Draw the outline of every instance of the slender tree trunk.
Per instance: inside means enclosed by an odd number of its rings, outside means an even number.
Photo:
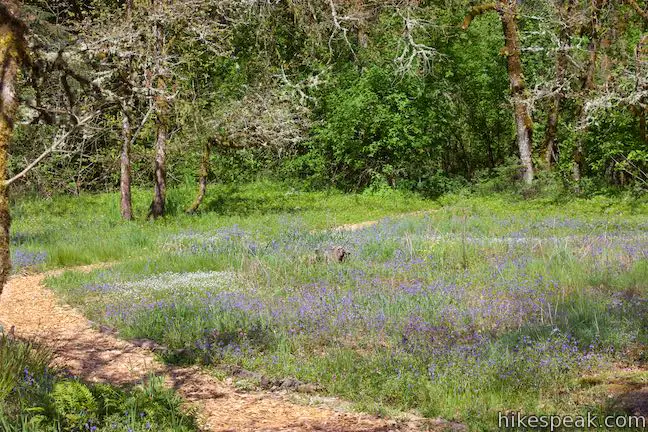
[[[202,203],[206,195],[210,165],[211,150],[212,144],[210,140],[207,140],[204,146],[199,171],[199,185],[197,197],[191,206],[187,209],[186,213],[192,214],[196,212]]]
[[[158,101],[158,111],[156,121],[156,143],[155,148],[154,183],[154,196],[149,213],[149,217],[157,218],[163,216],[165,212],[166,192],[166,144],[168,136],[168,107],[166,101]],[[160,79],[161,83],[159,87],[163,85],[164,80]],[[157,99],[163,99],[162,95]]]
[[[532,159],[532,137],[533,123],[529,111],[526,86],[524,78],[521,57],[521,46],[519,37],[517,0],[498,0],[497,2],[487,3],[474,6],[464,18],[463,29],[468,28],[475,17],[491,11],[496,11],[499,15],[502,23],[505,42],[504,54],[507,58],[507,69],[513,106],[514,117],[516,126],[516,141],[523,170],[523,179],[526,184],[532,184],[534,177],[534,169]]]
[[[639,92],[648,91],[648,33],[645,33],[640,40],[636,48],[636,90]],[[648,97],[643,97],[636,109],[637,115],[639,119],[639,131],[640,137],[646,145],[648,143],[648,128],[647,124],[648,110]]]
[[[585,70],[585,74],[581,77],[582,93],[582,99],[579,107],[578,120],[579,129],[576,144],[573,155],[572,170],[573,179],[576,184],[576,191],[580,190],[579,184],[582,178],[585,156],[585,148],[584,144],[588,129],[587,114],[585,107],[585,102],[588,94],[596,88],[595,78],[598,58],[598,53],[600,44],[599,35],[599,11],[601,6],[606,0],[591,0],[591,17],[589,29],[589,33],[588,58]]]
[[[490,139],[486,140],[487,147],[488,161],[490,170],[493,170],[495,167],[495,163],[493,149],[492,144]]]
[[[545,161],[548,168],[552,168],[558,161],[559,151],[557,135],[560,108],[562,100],[562,95],[556,94],[553,98],[549,111],[546,128],[544,144],[545,152]]]
[[[120,182],[121,208],[121,215],[123,219],[129,221],[133,219],[131,189],[131,163],[130,156],[131,152],[132,130],[129,114],[124,110],[122,121],[122,140],[123,140],[120,164],[121,170]]]
[[[18,106],[16,94],[16,80],[19,68],[24,52],[24,28],[18,17],[19,8],[17,4],[11,1],[3,1],[0,5],[0,295],[11,271],[10,254],[10,237],[9,230],[11,221],[6,181],[10,142],[12,138],[15,118]]]
[[[517,0],[500,0],[501,6],[499,10],[505,38],[505,54],[507,58],[507,67],[513,104],[517,135],[517,143],[523,170],[523,179],[526,184],[532,184],[534,177],[534,169],[532,159],[532,136],[533,124],[527,103],[526,85],[524,80],[521,57],[521,50],[517,20]]]
[[[640,137],[647,146],[648,144],[648,127],[647,123],[648,109],[644,109],[640,112],[639,117],[639,129]]]
[[[566,51],[570,43],[571,35],[571,27],[567,23],[572,13],[575,0],[568,0],[566,7],[563,0],[558,6],[562,23],[562,28],[559,34],[559,45],[556,60],[556,78],[557,86],[555,89],[555,94],[551,102],[548,115],[544,141],[545,159],[548,168],[552,168],[558,161],[559,151],[557,136],[561,105],[564,97],[562,87],[568,62],[568,59]]]
[[[165,75],[167,74],[166,67],[166,52],[164,34],[164,30],[160,24],[156,23],[153,28],[156,41],[156,56],[157,94],[155,98],[156,114],[156,138],[155,153],[154,176],[154,194],[149,213],[149,217],[156,218],[163,216],[165,212],[166,192],[166,147],[168,136],[169,110],[169,103],[166,97],[166,86]],[[162,5],[161,0],[153,0],[151,5],[155,8],[161,8]]]

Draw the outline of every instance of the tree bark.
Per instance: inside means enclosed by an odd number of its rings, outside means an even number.
[[[129,221],[133,219],[131,188],[131,161],[130,156],[131,152],[132,130],[129,114],[124,110],[122,114],[122,138],[123,142],[122,147],[120,164],[121,172],[120,180],[121,212],[122,219]]]
[[[188,214],[192,214],[196,212],[202,203],[206,195],[210,166],[210,162],[212,142],[209,140],[204,144],[199,171],[199,185],[197,197],[192,204],[186,211]]]
[[[505,54],[507,58],[507,68],[510,84],[511,94],[513,102],[517,135],[517,143],[523,170],[523,179],[526,184],[532,184],[534,177],[534,169],[532,159],[532,136],[533,124],[527,103],[526,86],[523,74],[521,55],[521,50],[517,20],[517,0],[500,0],[501,6],[499,11],[503,27],[505,39]]]
[[[557,86],[555,89],[555,94],[551,102],[548,115],[543,146],[545,150],[545,162],[550,169],[558,162],[559,150],[557,135],[561,107],[564,96],[561,86],[564,79],[568,61],[566,50],[570,43],[571,35],[571,27],[567,23],[572,13],[575,0],[568,0],[566,6],[564,0],[557,5],[562,22],[562,27],[559,33],[559,45],[556,60],[556,78]]]
[[[648,91],[648,33],[645,33],[640,40],[636,48],[636,90],[639,92]],[[648,128],[647,124],[648,110],[648,98],[643,97],[636,109],[637,115],[639,119],[639,131],[640,137],[646,145],[648,143]]]
[[[464,29],[468,28],[476,16],[492,11],[498,11],[502,25],[505,41],[503,52],[507,59],[507,70],[510,86],[516,130],[516,142],[518,147],[521,164],[523,169],[522,174],[523,179],[526,184],[532,184],[534,177],[534,169],[532,159],[532,134],[533,124],[527,103],[527,91],[523,73],[521,57],[521,49],[517,19],[518,12],[517,7],[517,0],[499,0],[495,3],[487,3],[473,7],[465,18],[463,24]]]
[[[18,3],[11,1],[3,1],[0,5],[0,181],[0,295],[9,276],[11,267],[10,256],[10,235],[9,231],[11,222],[8,196],[6,183],[9,146],[12,138],[16,113],[18,108],[16,93],[16,80],[20,64],[24,56],[25,44],[24,37],[25,29],[22,23],[18,18],[19,10]]]
[[[154,172],[154,194],[149,213],[149,218],[158,218],[164,215],[165,211],[166,193],[166,147],[168,136],[169,108],[169,103],[166,97],[166,83],[165,78],[166,72],[166,51],[165,46],[164,31],[160,23],[156,23],[153,28],[156,45],[156,57],[157,94],[155,98],[156,116],[156,138]],[[153,0],[152,4],[154,8],[161,8],[162,4],[161,0]]]
[[[543,146],[545,150],[545,160],[547,167],[551,169],[558,161],[559,153],[559,149],[557,137],[557,132],[559,120],[559,113],[563,95],[557,94],[553,98],[549,111],[546,128],[544,144]]]
[[[598,58],[598,54],[600,43],[599,24],[599,13],[601,6],[608,0],[591,0],[591,16],[588,32],[589,30],[588,58],[584,74],[581,78],[582,98],[579,108],[578,118],[579,124],[579,131],[573,155],[572,170],[572,176],[576,186],[576,191],[580,190],[579,184],[581,180],[584,167],[585,155],[585,150],[584,141],[587,134],[588,127],[587,120],[587,113],[585,109],[585,101],[588,94],[596,88],[595,78]]]
[[[166,146],[168,135],[168,106],[167,102],[162,100],[165,96],[158,96],[156,103],[157,107],[156,130],[155,160],[154,169],[154,196],[149,213],[149,217],[156,218],[163,216],[165,212],[166,192]],[[159,89],[164,88],[164,80],[160,78],[158,86]]]

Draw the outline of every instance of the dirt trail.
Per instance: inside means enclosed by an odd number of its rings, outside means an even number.
[[[289,395],[270,392],[238,392],[234,386],[218,380],[198,368],[168,367],[159,362],[151,351],[92,328],[91,323],[75,309],[59,303],[53,293],[43,286],[43,279],[50,274],[15,276],[6,286],[0,302],[0,322],[7,330],[14,325],[16,336],[33,339],[49,347],[54,351],[56,365],[87,381],[117,384],[135,383],[143,380],[151,373],[165,376],[167,383],[172,387],[190,404],[194,405],[198,410],[201,427],[206,431],[320,431],[341,432],[418,430],[420,425],[401,424],[361,414],[341,412],[331,407],[308,405],[316,402],[315,397],[298,404],[288,400]],[[426,430],[444,430],[448,424],[434,422],[426,425]]]
[[[399,219],[407,217],[414,216],[429,214],[440,211],[436,209],[431,209],[429,210],[423,210],[417,211],[401,214],[383,217],[381,220],[374,220],[351,224],[342,225],[331,229],[331,231],[338,232],[352,232],[377,225],[384,219]]]

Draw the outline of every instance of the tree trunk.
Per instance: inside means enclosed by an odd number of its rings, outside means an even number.
[[[120,165],[121,169],[120,184],[121,206],[121,215],[123,219],[129,221],[133,219],[131,189],[131,163],[130,156],[131,150],[132,132],[130,119],[128,114],[125,110],[123,113],[122,126],[122,137],[123,141],[122,148]]]
[[[188,214],[192,214],[196,212],[202,203],[206,194],[210,166],[211,148],[212,144],[210,140],[209,140],[204,144],[199,171],[199,183],[198,194],[194,202],[186,211]]]
[[[500,0],[500,6],[499,10],[505,38],[505,48],[504,52],[507,58],[507,67],[514,110],[517,136],[517,143],[523,170],[523,179],[526,184],[532,184],[534,177],[534,171],[532,159],[532,134],[533,124],[527,103],[526,88],[522,69],[521,50],[517,20],[517,0]]]
[[[554,95],[548,116],[544,142],[545,156],[545,161],[548,168],[552,168],[558,161],[559,150],[557,138],[557,133],[560,108],[562,100],[562,95],[558,94]]]
[[[640,112],[639,117],[639,128],[640,138],[643,140],[644,144],[648,145],[648,128],[647,123],[648,109],[644,109]]]
[[[10,235],[9,230],[11,221],[9,203],[6,183],[10,141],[13,133],[15,117],[18,106],[16,94],[16,81],[19,65],[23,57],[25,46],[23,25],[18,18],[19,7],[15,2],[5,1],[0,4],[0,295],[9,276],[11,267],[10,256]]]
[[[585,69],[585,74],[581,77],[582,93],[582,99],[579,107],[578,120],[579,129],[576,144],[573,155],[572,170],[573,179],[576,184],[575,188],[577,192],[580,191],[579,184],[581,180],[584,167],[585,153],[585,148],[584,144],[588,129],[587,114],[585,107],[585,102],[589,93],[596,88],[595,77],[597,65],[599,47],[600,43],[599,36],[599,11],[601,6],[606,0],[591,0],[591,16],[589,30],[588,60]]]
[[[495,163],[493,149],[492,144],[490,139],[487,139],[486,141],[488,158],[489,168],[492,171],[495,167]]]
[[[533,123],[529,111],[526,87],[523,74],[521,56],[521,49],[517,19],[518,12],[517,7],[517,0],[500,0],[496,2],[483,4],[472,7],[464,19],[462,27],[465,29],[469,27],[474,18],[482,14],[495,10],[499,15],[502,23],[505,42],[503,53],[507,58],[507,68],[516,126],[516,141],[523,170],[523,179],[526,184],[532,184],[534,177],[534,171],[532,159],[532,137]]]
[[[636,88],[637,92],[648,91],[648,33],[645,33],[641,38],[636,48]],[[644,143],[648,145],[648,128],[647,124],[648,108],[648,97],[643,97],[638,105],[636,109],[637,115],[639,119],[639,134]]]
[[[169,107],[169,103],[166,97],[166,86],[165,75],[167,74],[166,67],[166,52],[164,34],[164,30],[160,23],[155,23],[153,30],[156,41],[155,53],[156,57],[156,62],[155,71],[157,78],[157,94],[155,98],[156,114],[156,138],[155,153],[154,176],[154,195],[149,212],[149,216],[155,219],[163,216],[165,212],[166,192],[166,146],[168,135]],[[153,0],[151,5],[155,8],[161,8],[163,3],[159,0]]]
[[[557,136],[561,105],[564,97],[562,87],[568,62],[568,57],[566,51],[570,43],[571,35],[571,27],[567,23],[572,13],[575,0],[568,0],[566,7],[563,0],[558,6],[560,15],[562,21],[562,27],[559,33],[559,45],[556,60],[556,79],[557,87],[553,90],[556,92],[551,102],[548,115],[544,141],[545,159],[548,168],[552,168],[558,161],[559,151]]]
[[[154,196],[149,213],[149,217],[156,218],[163,216],[165,212],[166,192],[166,144],[168,136],[168,107],[165,101],[158,101],[158,112],[156,120],[156,139],[155,154],[154,177]],[[157,98],[162,99],[163,95]],[[159,80],[163,83],[162,79]]]

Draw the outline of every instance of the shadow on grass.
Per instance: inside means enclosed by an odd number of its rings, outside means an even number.
[[[312,196],[302,196],[298,194],[292,195],[284,190],[276,190],[271,187],[267,190],[255,191],[246,190],[237,185],[219,185],[210,188],[203,202],[195,214],[200,215],[214,214],[221,216],[239,216],[243,217],[255,214],[273,214],[282,213],[293,214],[299,211],[320,209]],[[191,203],[186,195],[186,191],[174,190],[168,195],[166,210],[166,216],[175,216],[184,214]]]
[[[621,411],[634,416],[641,416],[647,419],[646,421],[648,425],[648,383],[646,383],[642,386],[634,385],[628,385],[628,389],[626,392],[614,397],[609,407],[608,411],[613,412],[617,412]]]
[[[248,216],[254,214],[273,214],[282,213],[293,214],[299,211],[307,210],[317,208],[314,206],[305,208],[287,200],[270,200],[258,198],[250,198],[233,195],[228,196],[220,194],[209,199],[202,205],[200,213],[214,213],[223,216]]]

